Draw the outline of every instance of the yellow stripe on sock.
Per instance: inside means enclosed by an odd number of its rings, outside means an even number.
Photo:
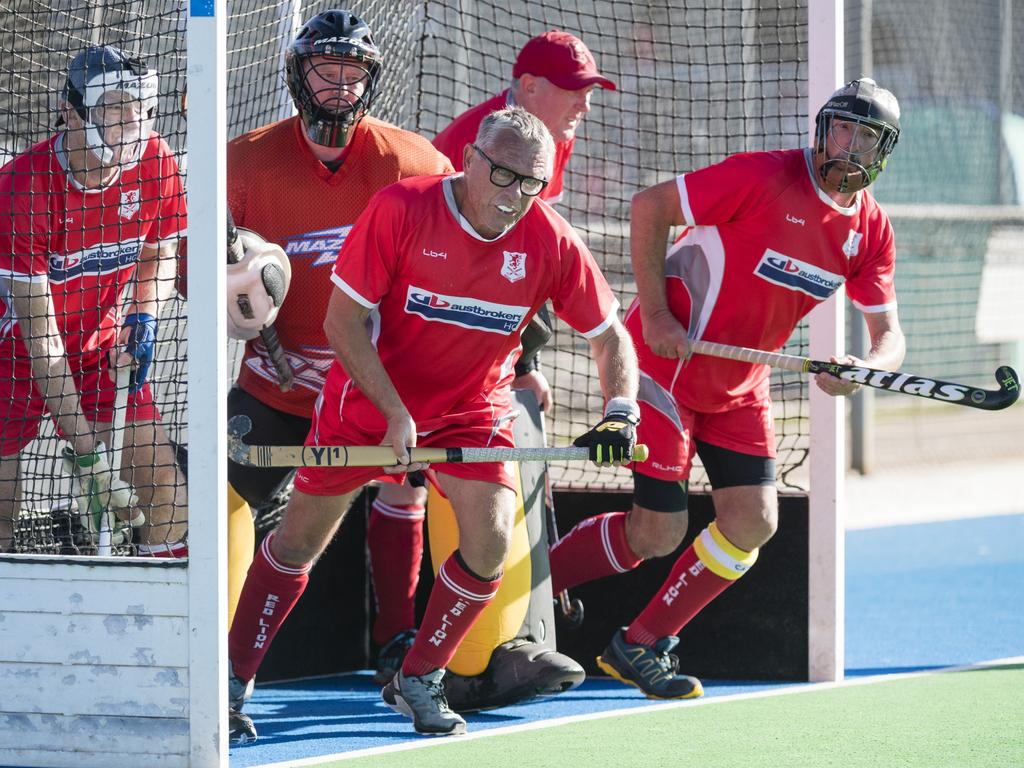
[[[756,561],[758,554],[758,548],[748,553],[736,547],[724,537],[718,529],[716,523],[712,522],[709,526],[700,533],[693,543],[694,549],[701,561],[714,573],[720,577],[731,581],[739,579]]]

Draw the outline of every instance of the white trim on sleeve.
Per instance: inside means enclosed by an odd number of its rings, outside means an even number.
[[[155,245],[158,247],[167,244],[178,242],[187,237],[187,226],[171,234],[158,238],[154,241],[146,241],[144,245]]]
[[[332,270],[331,279],[334,284],[348,296],[362,306],[371,310],[377,308],[377,303],[370,302],[362,296],[335,273]]]
[[[860,311],[867,314],[876,313],[880,313],[889,311],[893,311],[897,309],[897,302],[895,301],[880,305],[864,305],[851,299],[851,303]]]
[[[606,330],[617,318],[617,314],[620,306],[616,299],[610,312],[603,322],[589,331],[581,334],[584,338],[589,339],[596,337]]]
[[[689,201],[685,180],[686,174],[681,174],[676,177],[677,189],[679,194],[681,211],[683,214],[685,223],[692,227],[696,225]]]
[[[35,283],[48,281],[48,275],[43,274],[37,275],[21,273],[10,270],[0,270],[0,275],[14,281],[25,282],[31,282]]]

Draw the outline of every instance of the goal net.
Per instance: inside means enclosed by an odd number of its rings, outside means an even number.
[[[619,90],[595,92],[591,112],[582,123],[566,178],[565,193],[557,208],[573,224],[593,252],[625,311],[636,294],[629,262],[628,226],[630,198],[638,189],[741,151],[802,146],[806,140],[806,9],[801,1],[685,4],[661,2],[563,4],[530,0],[513,5],[491,2],[366,2],[358,10],[370,25],[386,59],[382,93],[373,110],[376,115],[432,139],[455,115],[509,87],[514,59],[527,39],[554,27],[574,32],[589,45],[602,73],[617,83]],[[268,4],[249,10],[234,2],[229,35],[229,130],[232,136],[278,117],[290,106],[279,75],[281,46],[287,41],[287,23],[333,6],[327,2]],[[541,368],[553,386],[554,406],[548,424],[550,442],[562,446],[589,428],[602,409],[602,396],[587,342],[557,321],[554,336],[541,357]],[[778,373],[772,377],[776,405],[780,480],[795,487],[807,487],[799,472],[808,448],[805,384],[797,375]],[[630,487],[628,471],[609,471],[576,464],[551,467],[555,485],[613,489]],[[806,338],[801,328],[786,351],[806,353]],[[698,489],[705,481],[699,474],[693,481]]]
[[[131,302],[151,290],[159,302],[158,344],[148,380],[168,440],[186,440],[184,403],[185,305],[175,294],[173,253],[142,281],[143,269],[125,269],[124,258],[140,253],[140,241],[173,248],[177,228],[166,208],[156,205],[128,153],[111,180],[104,180],[113,192],[80,192],[44,167],[8,164],[3,205],[44,214],[7,217],[18,256],[4,256],[4,272],[25,282],[29,273],[48,271],[56,323],[65,328],[64,349],[74,371],[90,371],[109,342],[109,334],[118,314],[140,308]],[[178,104],[185,87],[185,6],[181,0],[147,3],[119,0],[106,3],[15,0],[0,12],[0,49],[3,53],[3,77],[0,81],[0,166],[64,129],[58,122],[62,90],[71,60],[88,46],[111,45],[143,58],[147,67],[159,71],[156,129],[176,154],[184,149],[185,127]],[[102,525],[97,515],[79,514],[54,423],[39,410],[43,388],[50,391],[59,372],[29,374],[27,348],[44,340],[25,338],[25,326],[12,318],[11,296],[5,293],[1,362],[10,381],[4,427],[4,453],[21,447],[26,437],[39,434],[19,452],[4,458],[0,478],[0,516],[20,506],[13,542],[16,551],[75,554],[96,552]],[[172,449],[156,450],[157,438],[138,432],[139,445],[121,445],[128,462],[141,469],[133,477],[147,524],[135,531],[134,543],[161,545],[181,538],[185,530],[184,477],[176,469]],[[83,401],[106,401],[103,372],[76,383]],[[132,554],[131,535],[118,521],[104,545],[114,553]],[[127,137],[128,128],[110,117],[113,108],[104,106],[104,139],[117,145],[116,131]],[[176,184],[169,167],[161,169],[160,183]],[[83,84],[95,73],[98,60],[90,62]],[[124,414],[127,407],[114,398],[114,413]],[[13,548],[10,537],[0,546],[0,550]],[[73,156],[76,150],[69,146],[63,156]],[[116,420],[107,409],[105,419]]]
[[[358,8],[373,30],[386,59],[382,94],[374,109],[377,116],[432,138],[458,113],[507,87],[515,55],[528,38],[552,27],[573,31],[588,43],[603,73],[618,84],[618,91],[596,93],[593,108],[580,129],[560,210],[586,240],[625,309],[636,295],[628,259],[629,200],[636,189],[721,159],[731,152],[803,145],[806,132],[806,11],[801,2],[725,2],[679,7],[678,3],[582,4],[575,9],[536,0],[510,7],[492,2],[390,2],[371,0]],[[184,5],[180,2],[44,3],[39,0],[16,0],[1,29],[9,85],[0,96],[0,144],[9,155],[23,150],[52,133],[59,91],[70,56],[88,43],[108,43],[145,56],[160,73],[160,115],[156,126],[176,152],[182,153],[185,124],[178,105],[184,89]],[[228,75],[229,137],[291,114],[291,104],[281,74],[282,51],[303,19],[332,6],[327,2],[235,0],[229,4]],[[21,453],[20,547],[36,551],[89,551],[96,539],[78,536],[67,479],[59,461],[60,443],[49,421],[43,419],[39,437]],[[588,344],[560,323],[540,362],[555,391],[549,431],[553,444],[566,444],[592,424],[603,403]],[[167,433],[176,443],[188,444],[184,407],[185,301],[169,289],[161,312],[158,359],[149,378]],[[782,480],[803,463],[807,449],[806,385],[793,374],[776,374],[773,380]],[[629,474],[568,465],[553,467],[555,484],[607,488],[629,487]],[[800,352],[806,346],[802,330],[793,338],[790,351]]]

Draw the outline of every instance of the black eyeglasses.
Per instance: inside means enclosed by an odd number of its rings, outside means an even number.
[[[509,186],[518,181],[521,193],[525,196],[536,196],[547,186],[548,181],[517,173],[510,169],[495,163],[475,144],[470,145],[490,166],[490,182],[496,186],[504,188]]]

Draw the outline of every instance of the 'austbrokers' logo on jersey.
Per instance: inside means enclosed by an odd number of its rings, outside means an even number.
[[[755,268],[754,273],[768,281],[790,289],[802,292],[820,300],[826,299],[843,284],[844,278],[814,265],[791,258],[768,248]]]
[[[312,257],[311,266],[333,266],[340,250],[353,225],[343,225],[343,226],[290,236],[284,241],[284,250],[290,257],[297,256]]]
[[[429,321],[453,324],[466,328],[505,335],[509,335],[519,327],[529,310],[529,307],[493,303],[472,298],[443,295],[411,285],[408,290],[405,308],[407,313],[418,315]]]
[[[103,244],[72,254],[51,255],[49,259],[48,270],[48,279],[54,283],[63,283],[86,274],[99,275],[117,271],[138,261],[140,246],[138,240],[134,242]]]

